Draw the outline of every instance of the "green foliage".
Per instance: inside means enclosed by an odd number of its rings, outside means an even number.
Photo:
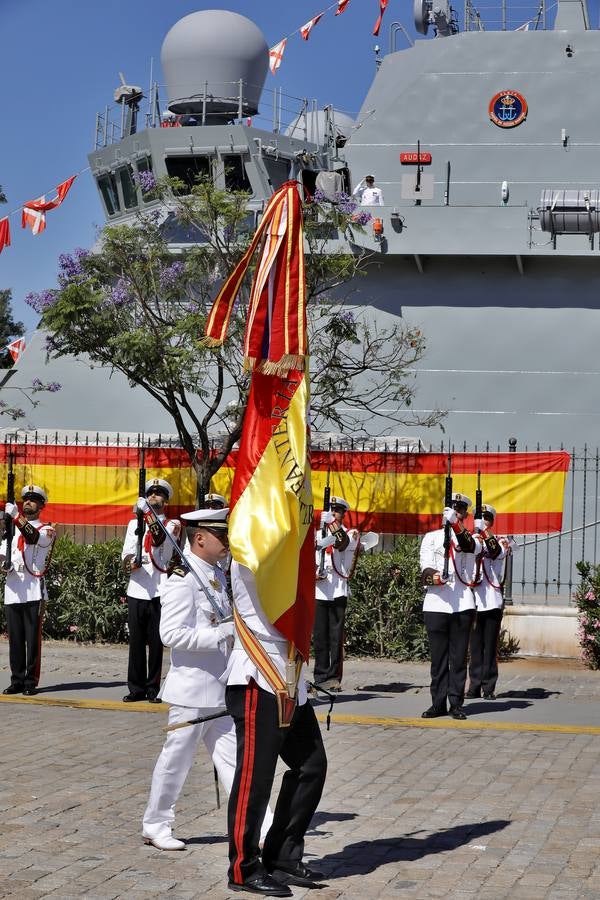
[[[578,612],[578,637],[581,650],[582,661],[591,669],[596,670],[600,669],[600,565],[593,566],[583,560],[576,565],[581,578],[575,594],[575,599]]]
[[[403,660],[420,660],[428,658],[429,650],[422,614],[423,591],[420,580],[419,557],[419,540],[401,536],[393,552],[367,555],[360,558],[351,585],[352,594],[348,604],[346,620],[346,649],[349,654]]]
[[[46,637],[57,639],[69,638],[79,641],[108,642],[114,643],[127,641],[126,625],[127,607],[124,601],[128,578],[121,571],[121,557],[122,542],[116,539],[108,542],[90,545],[77,545],[67,535],[56,540],[50,568],[46,578],[49,599],[46,607],[43,632]],[[5,631],[4,605],[0,609],[0,627]],[[4,582],[3,576],[0,585],[3,592]]]
[[[498,658],[501,660],[506,660],[513,656],[518,654],[520,650],[520,643],[518,639],[510,635],[507,629],[502,628],[499,635],[498,652]]]

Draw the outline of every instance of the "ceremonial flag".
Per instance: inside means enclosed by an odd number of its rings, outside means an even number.
[[[18,338],[7,345],[5,349],[9,352],[14,362],[16,363],[24,351],[26,347],[24,339]]]
[[[10,246],[11,242],[10,237],[10,229],[9,220],[7,216],[0,221],[0,254],[5,246]]]
[[[380,11],[379,16],[375,24],[373,32],[373,36],[378,36],[382,21],[384,13],[387,7],[388,0],[380,0]]]
[[[285,48],[287,43],[287,38],[284,38],[269,50],[269,62],[271,73],[274,74],[280,66]]]
[[[309,403],[302,206],[297,182],[288,181],[273,195],[247,253],[223,286],[209,316],[206,333],[213,344],[224,340],[235,297],[260,241],[261,245],[252,285],[244,341],[245,365],[252,369],[252,380],[230,500],[229,541],[233,558],[253,572],[261,607],[270,622],[286,637],[304,659],[308,658],[314,613],[315,577],[313,509],[309,454],[308,408]]]
[[[350,1],[351,0],[338,0],[338,7],[335,14],[337,16],[344,12]]]
[[[56,197],[54,199],[47,201],[45,195],[23,205],[22,218],[22,228],[30,227],[34,235],[38,234],[44,231],[46,227],[46,212],[56,208],[61,205],[77,176],[72,176],[64,182],[58,185]]]
[[[308,40],[310,33],[313,27],[319,22],[323,15],[323,12],[313,18],[300,28],[300,33],[303,39],[306,41]]]

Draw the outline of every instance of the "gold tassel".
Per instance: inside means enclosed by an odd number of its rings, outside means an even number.
[[[224,342],[223,340],[208,336],[205,336],[199,340],[199,345],[204,348],[215,348],[223,346]]]

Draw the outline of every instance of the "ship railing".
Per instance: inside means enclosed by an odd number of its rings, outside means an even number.
[[[246,98],[250,85],[241,80],[212,86],[207,81],[193,97],[185,98],[196,100],[199,109],[194,113],[186,115],[175,115],[169,112],[166,103],[161,102],[161,91],[165,88],[154,81],[147,97],[147,107],[141,118],[145,128],[174,127],[185,125],[198,126],[221,121],[225,124],[245,124],[277,134],[290,131],[290,136],[314,143],[323,143],[327,136],[319,134],[318,100],[299,97],[286,93],[280,87],[262,90],[259,112],[249,116]],[[133,132],[127,130],[131,120],[127,113],[126,104],[114,104],[96,114],[94,149],[98,150],[119,142]],[[214,101],[228,103],[229,109],[222,112],[210,108]]]

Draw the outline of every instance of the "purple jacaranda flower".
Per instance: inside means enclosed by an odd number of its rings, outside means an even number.
[[[156,179],[154,175],[151,171],[142,171],[134,175],[134,180],[138,183],[143,194],[150,192],[156,187]]]
[[[55,290],[51,290],[47,289],[38,293],[33,292],[26,295],[25,302],[37,313],[42,314],[46,310],[53,306],[57,299],[59,293]]]
[[[119,279],[110,292],[108,296],[105,300],[103,306],[108,307],[121,307],[131,302],[132,296],[127,283],[124,279]]]
[[[162,269],[159,274],[159,279],[160,285],[163,290],[167,290],[172,288],[176,285],[177,281],[185,271],[185,264],[180,261],[176,261],[169,266]]]
[[[82,263],[89,254],[89,252],[83,248],[76,248],[71,254],[67,253],[60,254],[59,259],[59,271],[58,280],[63,288],[69,283],[82,277],[84,273]]]
[[[365,211],[355,212],[352,216],[352,222],[360,226],[366,226],[372,219],[372,215]]]

